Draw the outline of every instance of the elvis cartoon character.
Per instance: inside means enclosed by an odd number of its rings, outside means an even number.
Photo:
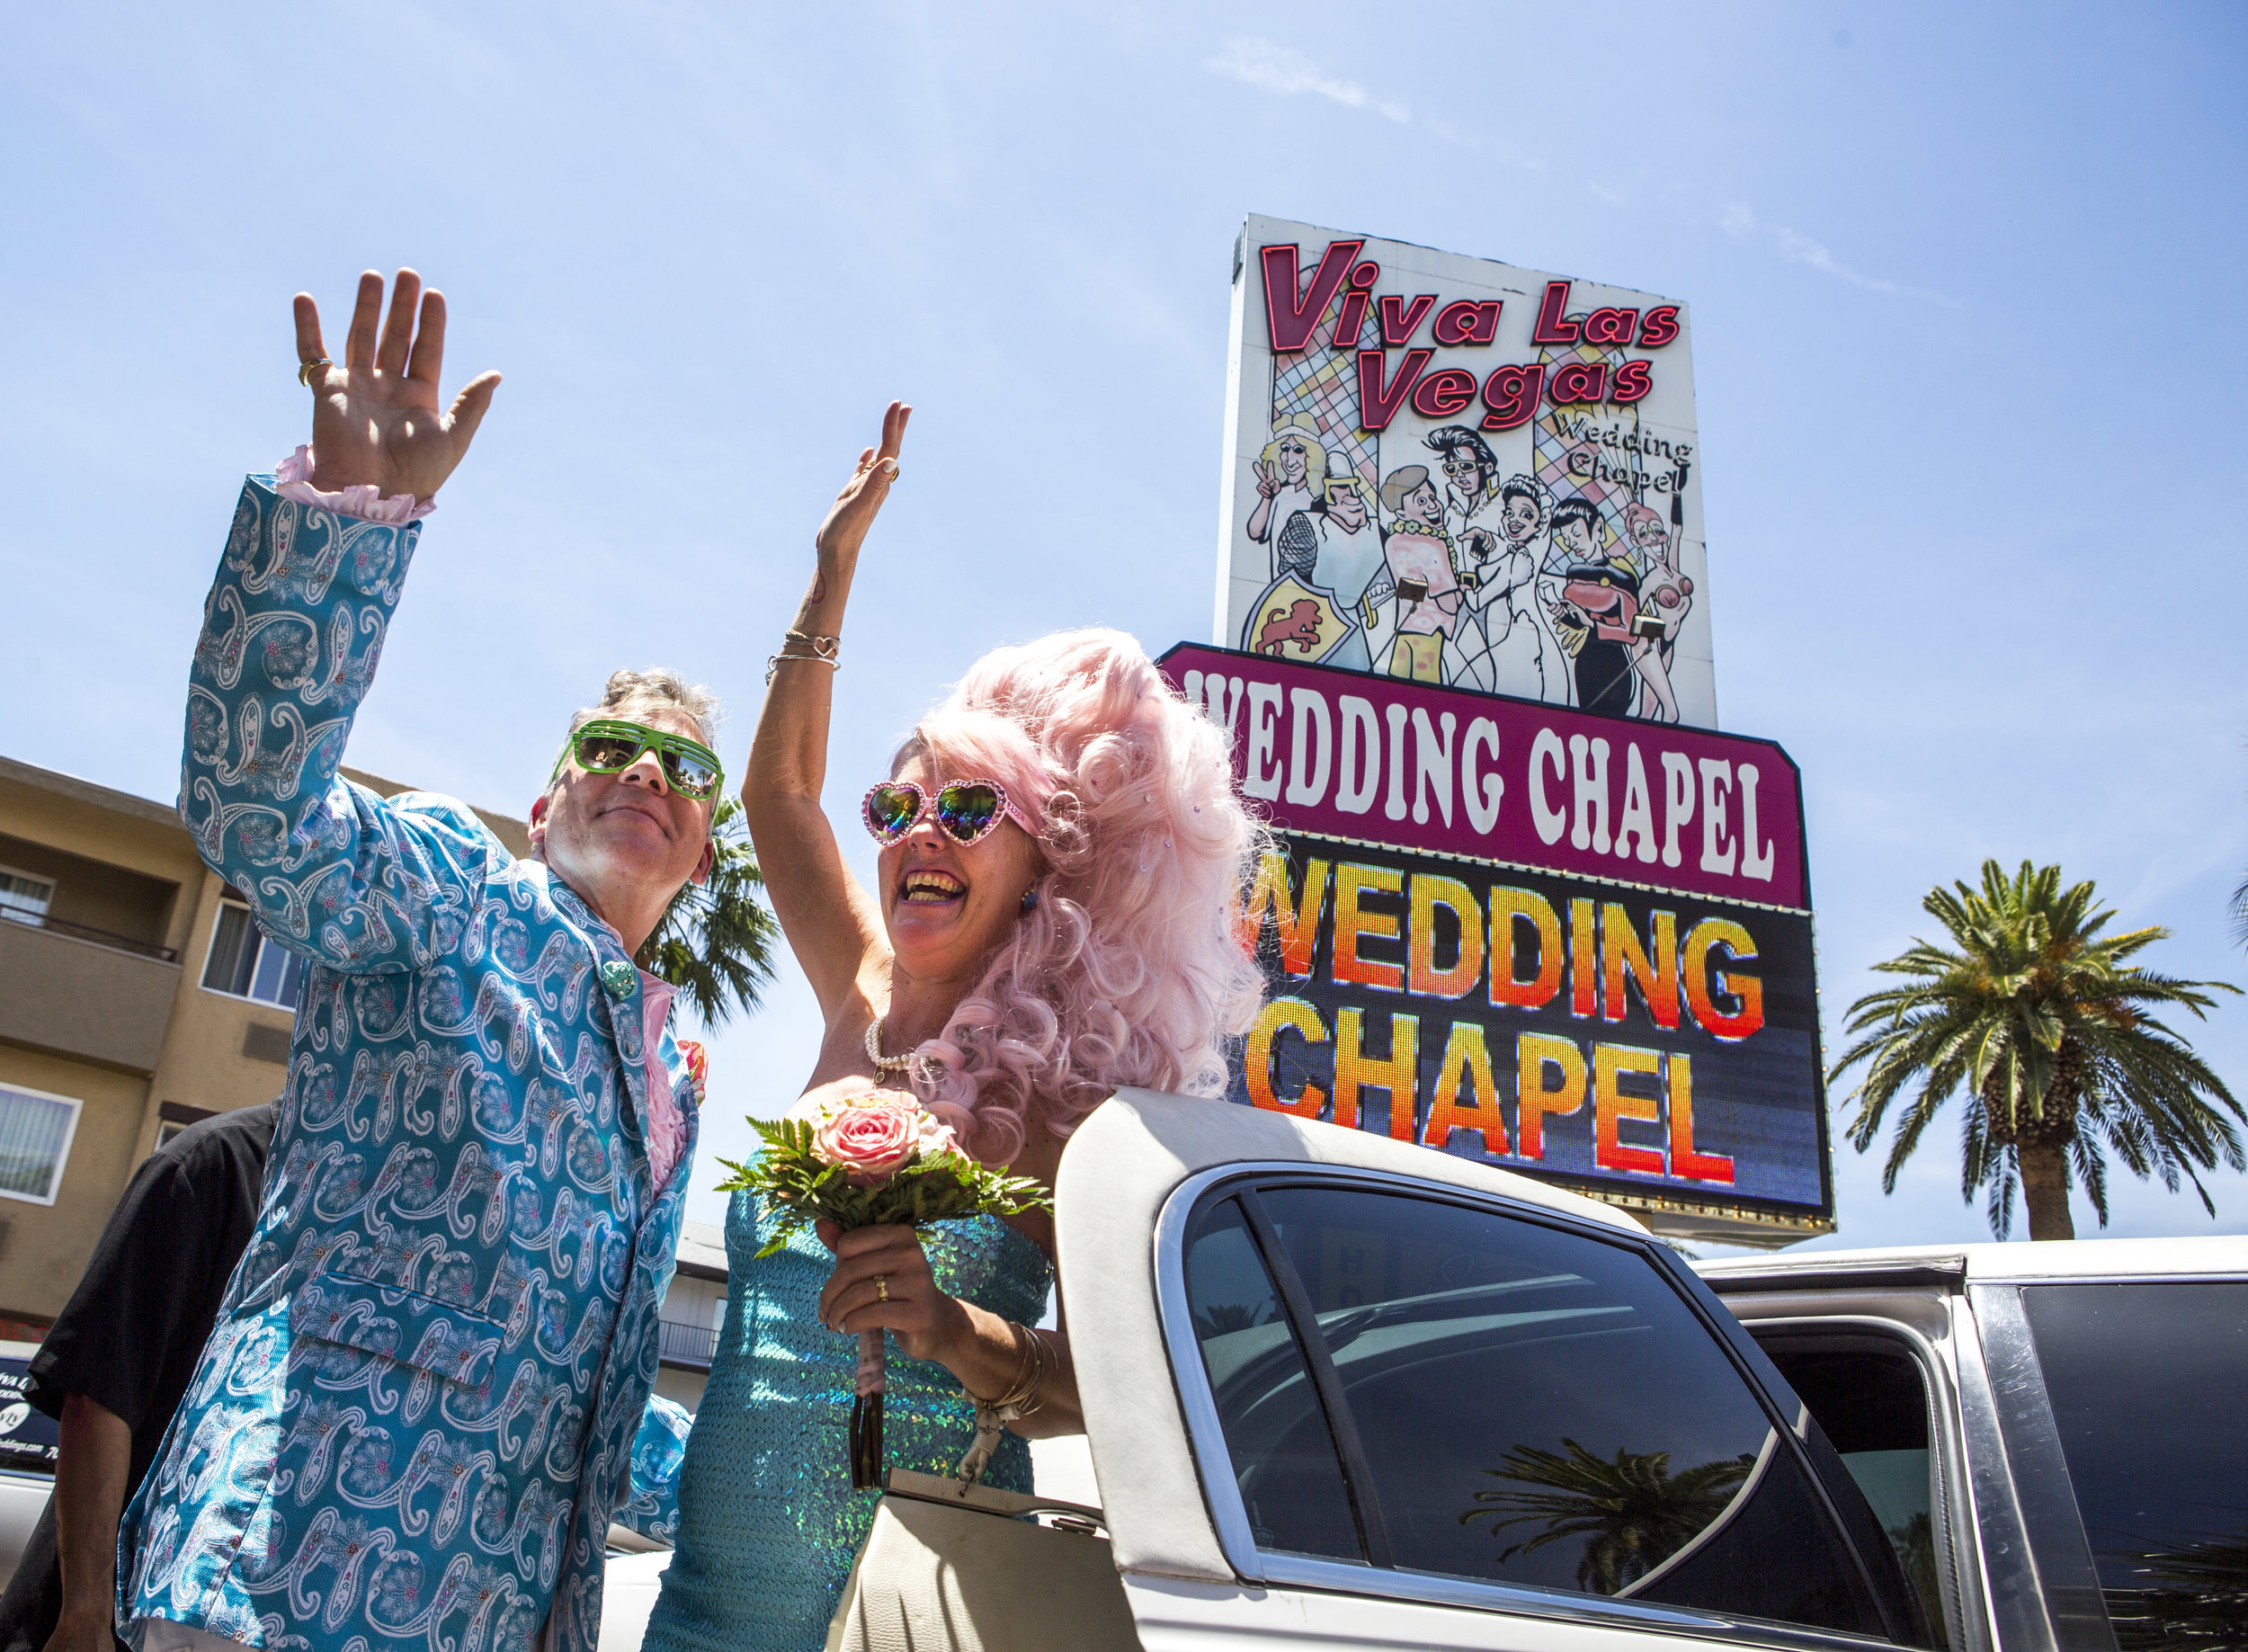
[[[1436,428],[1424,441],[1443,477],[1443,519],[1454,553],[1453,572],[1462,590],[1462,604],[1445,664],[1446,681],[1482,690],[1494,687],[1492,653],[1506,635],[1511,616],[1504,599],[1503,542],[1497,531],[1499,471],[1495,456],[1479,433],[1463,424]]]

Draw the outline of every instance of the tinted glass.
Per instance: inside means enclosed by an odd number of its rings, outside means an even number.
[[[1939,1645],[1944,1644],[1945,1615],[1938,1576],[1927,1400],[1919,1367],[1907,1353],[1878,1341],[1789,1337],[1783,1334],[1757,1339],[1824,1432],[1864,1495],[1916,1594]]]
[[[1303,1284],[1360,1433],[1398,1566],[1539,1587],[1633,1598],[1878,1634],[1880,1623],[1810,1485],[1735,1364],[1651,1260],[1637,1249],[1467,1208],[1398,1195],[1327,1189],[1274,1189],[1261,1195]]]
[[[250,914],[245,906],[224,902],[219,906],[211,945],[201,982],[206,988],[245,996],[255,951],[255,935],[250,925]]]
[[[870,825],[881,835],[893,836],[903,834],[914,824],[922,805],[921,793],[910,785],[888,784],[873,787],[868,795],[866,811]]]
[[[576,760],[581,767],[592,772],[612,772],[629,766],[643,748],[641,741],[613,735],[580,736],[575,746]]]
[[[669,783],[680,790],[695,795],[706,793],[714,787],[718,779],[718,772],[701,759],[685,752],[674,750],[664,753],[662,760]]]
[[[1327,1424],[1268,1274],[1235,1204],[1228,1201],[1200,1212],[1189,1241],[1185,1272],[1191,1311],[1245,1511],[1259,1548],[1356,1561],[1362,1552]]]
[[[952,835],[966,842],[989,828],[1001,808],[997,792],[990,785],[954,783],[943,787],[937,796],[937,808],[941,824]]]
[[[2248,1282],[2030,1286],[2021,1294],[2070,1477],[2119,1641],[2125,1648],[2241,1647],[2248,1617]]]
[[[265,937],[261,937],[255,969],[246,995],[256,1000],[283,1007],[294,1008],[301,983],[303,962],[300,957]]]
[[[77,1107],[71,1100],[27,1092],[0,1084],[0,1191],[49,1203],[53,1201],[77,1114]]]

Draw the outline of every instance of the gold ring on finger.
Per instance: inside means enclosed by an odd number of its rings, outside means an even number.
[[[890,1298],[888,1290],[886,1276],[880,1274],[873,1275],[873,1282],[877,1290],[878,1301],[886,1303]]]
[[[314,372],[329,367],[333,363],[329,358],[323,357],[301,362],[298,370],[297,375],[300,385],[310,388]]]

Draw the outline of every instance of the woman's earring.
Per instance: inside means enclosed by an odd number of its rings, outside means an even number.
[[[1025,890],[1021,899],[1020,908],[1021,914],[1027,915],[1035,910],[1039,903],[1039,892],[1034,887]]]

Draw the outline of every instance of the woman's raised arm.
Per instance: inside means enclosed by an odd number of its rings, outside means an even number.
[[[820,800],[825,771],[832,697],[833,660],[841,647],[843,618],[861,548],[897,474],[897,455],[912,409],[894,401],[885,412],[880,446],[865,450],[817,532],[816,574],[775,662],[742,788],[745,813],[773,907],[827,1017],[854,987],[870,956],[888,951],[878,905],[847,871]]]

